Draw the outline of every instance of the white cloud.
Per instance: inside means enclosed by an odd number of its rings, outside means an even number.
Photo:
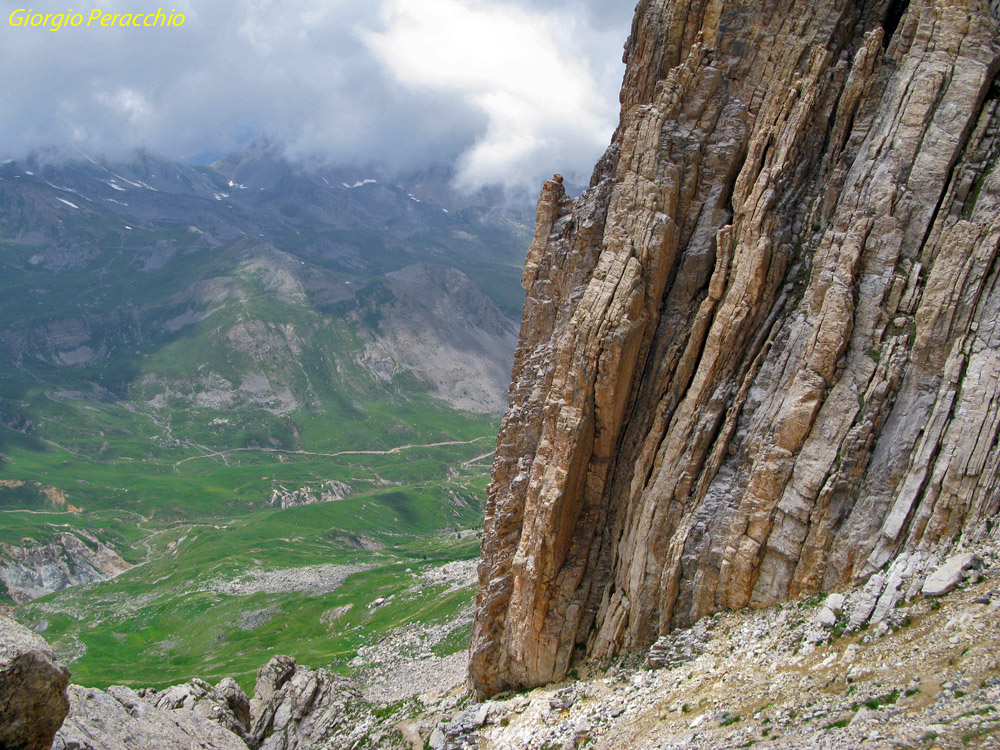
[[[19,157],[32,148],[62,145],[111,154],[140,146],[176,159],[239,148],[261,135],[287,144],[289,155],[402,170],[454,162],[466,184],[531,185],[532,192],[553,171],[585,175],[606,144],[617,117],[617,89],[621,79],[620,54],[631,12],[616,0],[375,0],[230,0],[219,4],[178,0],[171,6],[186,14],[184,27],[151,29],[67,28],[57,32],[0,26],[0,67],[16,72],[0,84],[0,158]],[[0,0],[0,19],[17,7],[11,0]]]
[[[519,185],[525,181],[536,183],[541,177],[534,166],[559,157],[570,159],[568,166],[577,167],[567,148],[598,154],[607,143],[615,124],[616,107],[599,91],[593,74],[566,44],[559,15],[528,11],[514,6],[468,0],[386,0],[382,16],[386,30],[366,36],[369,44],[399,80],[409,85],[443,90],[472,103],[487,115],[488,127],[461,157],[458,180],[468,185],[496,182]]]
[[[113,91],[97,93],[95,97],[98,102],[111,110],[113,116],[120,117],[132,124],[140,125],[152,115],[152,108],[148,100],[139,92],[128,87],[120,87]]]

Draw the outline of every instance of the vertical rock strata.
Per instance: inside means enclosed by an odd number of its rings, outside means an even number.
[[[480,696],[560,679],[579,655],[603,656],[648,646],[661,634],[725,607],[755,606],[863,581],[897,555],[990,530],[1000,502],[1000,263],[1000,79],[1000,3],[996,0],[818,0],[640,0],[628,45],[620,126],[586,193],[572,201],[556,177],[543,187],[523,280],[527,295],[507,414],[500,434],[487,512],[471,658],[471,679]]]

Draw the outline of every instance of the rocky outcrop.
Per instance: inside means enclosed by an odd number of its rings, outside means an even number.
[[[972,553],[964,553],[950,558],[933,573],[922,585],[921,592],[928,596],[942,596],[955,588],[963,581],[966,571],[979,565],[981,561]]]
[[[151,689],[144,689],[137,691],[137,695],[147,703],[159,709],[166,710],[186,709],[194,712],[197,716],[214,722],[246,741],[251,725],[250,700],[240,686],[231,678],[225,678],[215,687],[202,680],[195,678],[189,683],[173,686],[162,691]]]
[[[57,663],[48,645],[31,631],[10,619],[0,616],[0,748],[15,748],[19,750],[48,750],[52,744],[53,736],[67,714],[69,703],[66,691],[70,676],[69,670]]]
[[[248,708],[248,701],[232,680],[224,680],[216,689],[201,682],[189,686],[194,689],[207,688],[196,697],[188,690],[189,705],[172,700],[183,687],[161,694],[161,708],[128,688],[116,686],[106,692],[69,684],[70,671],[56,661],[47,643],[36,634],[12,620],[0,615],[0,748],[15,750],[167,750],[246,750],[246,744],[227,726],[221,710],[211,710],[223,705],[248,725],[250,716],[236,707]],[[174,711],[180,704],[192,710]]]
[[[276,656],[259,670],[252,701],[232,678],[224,678],[215,686],[198,679],[162,690],[111,686],[107,691],[68,684],[70,672],[58,663],[44,640],[21,625],[0,615],[0,750],[249,750],[290,750],[321,747],[334,750],[368,746],[392,749],[409,747],[395,726],[398,710],[378,710],[364,699],[353,681],[328,671],[300,666],[289,656]]]
[[[23,539],[20,546],[0,543],[0,577],[14,601],[22,603],[71,586],[107,580],[116,576],[132,567],[119,554],[82,530],[63,532],[49,543],[40,544],[30,539]]]
[[[241,739],[215,722],[188,710],[166,710],[159,708],[142,699],[139,694],[127,687],[113,686],[106,691],[70,685],[71,712],[51,743],[52,750],[183,750],[246,750],[247,746]]]
[[[298,665],[292,657],[276,656],[258,671],[254,697],[250,703],[252,722],[248,743],[252,748],[263,750],[294,750],[298,748],[321,747],[334,750],[358,747],[360,743],[374,747],[400,747],[398,737],[378,721],[349,680],[323,669],[312,669]]]
[[[323,483],[318,490],[306,485],[293,491],[281,486],[273,490],[270,499],[270,505],[277,506],[283,509],[326,502],[331,502],[343,499],[351,493],[351,485],[335,480],[329,480]]]
[[[605,656],[649,646],[660,636],[720,609],[756,606],[862,583],[903,554],[938,555],[942,545],[991,533],[1000,500],[1000,324],[1000,170],[1000,3],[983,0],[823,0],[817,3],[710,0],[640,0],[628,46],[620,125],[588,191],[573,201],[557,177],[544,185],[522,283],[528,293],[487,509],[470,672],[479,695],[558,680],[581,655]]]

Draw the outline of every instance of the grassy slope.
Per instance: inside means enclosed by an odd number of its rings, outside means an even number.
[[[404,602],[400,595],[415,584],[412,571],[457,559],[467,559],[478,554],[478,540],[438,530],[476,524],[479,516],[478,497],[467,490],[467,503],[457,507],[442,502],[442,484],[378,491],[338,502],[277,511],[263,511],[219,525],[186,524],[158,535],[152,560],[112,581],[56,593],[18,609],[18,619],[35,626],[46,621],[45,635],[70,665],[76,682],[99,687],[117,683],[162,687],[197,676],[215,681],[229,674],[250,689],[256,670],[274,653],[289,653],[304,663],[344,670],[359,646],[372,643],[387,631],[411,621],[440,622],[471,601],[471,588],[442,598],[439,591],[418,589]],[[260,569],[293,568],[313,564],[365,565],[372,568],[354,573],[335,591],[317,596],[307,592],[265,593],[237,596],[219,592],[217,583]],[[361,537],[386,544],[383,550],[369,551],[350,548],[344,540]],[[350,611],[332,622],[323,623],[323,614],[350,604]],[[372,611],[367,607],[375,598],[394,596],[399,599]],[[177,556],[163,551],[172,542]]]
[[[366,605],[377,596],[399,595],[413,583],[407,569],[476,555],[477,543],[454,541],[455,530],[478,525],[486,480],[484,464],[463,468],[462,463],[490,451],[493,445],[497,418],[456,412],[424,393],[406,376],[390,384],[378,383],[352,361],[359,344],[351,329],[300,304],[289,304],[263,292],[226,306],[144,357],[132,359],[132,397],[112,402],[85,401],[58,395],[66,389],[90,390],[95,371],[45,373],[41,383],[7,368],[4,392],[9,409],[23,413],[34,425],[30,436],[2,427],[0,480],[36,482],[60,489],[78,512],[58,512],[40,505],[37,491],[9,490],[0,517],[0,542],[47,541],[66,529],[81,528],[115,548],[132,563],[146,562],[111,582],[66,590],[20,607],[14,615],[32,626],[45,626],[45,636],[70,664],[76,682],[100,687],[115,683],[162,686],[198,676],[215,680],[230,674],[250,688],[254,673],[273,653],[289,653],[306,663],[344,669],[358,647],[410,618],[435,622],[472,599],[471,589],[441,599],[435,591],[420,591],[412,600],[369,611]],[[245,401],[225,410],[199,406],[184,392],[154,408],[147,399],[163,383],[182,389],[201,368],[238,384],[245,371],[260,373],[304,396],[299,407],[282,415]],[[298,592],[233,596],[211,590],[206,581],[257,569],[287,568],[330,563],[375,566],[348,579],[340,589],[318,597]],[[228,330],[241,319],[276,321],[312,335],[302,357],[277,356],[263,361],[231,348],[215,332]],[[345,501],[280,511],[267,504],[274,487],[317,486],[328,479],[349,482],[355,493]],[[319,622],[324,612],[350,604],[352,610],[331,625]],[[244,614],[265,611],[257,627],[240,622]],[[385,547],[378,551],[355,549],[360,540]],[[170,554],[165,545],[185,538]]]
[[[472,601],[471,588],[450,594],[413,587],[414,570],[478,554],[478,541],[455,533],[479,525],[489,469],[483,461],[469,462],[493,449],[497,418],[458,412],[431,397],[405,372],[390,383],[379,382],[357,363],[361,342],[343,304],[321,307],[312,300],[283,292],[280,253],[245,271],[246,243],[210,248],[184,225],[125,228],[121,220],[69,211],[62,219],[60,245],[97,252],[83,267],[66,270],[28,261],[42,249],[0,238],[0,333],[16,335],[59,320],[85,320],[107,351],[94,365],[57,368],[32,354],[21,363],[0,360],[0,481],[36,483],[60,489],[77,512],[58,512],[47,505],[34,484],[0,491],[0,543],[45,542],[67,529],[83,529],[115,548],[136,567],[113,581],[58,592],[18,608],[14,616],[39,628],[70,664],[76,683],[101,686],[117,683],[162,686],[198,676],[215,680],[231,674],[249,689],[254,672],[275,652],[289,653],[308,664],[344,670],[358,647],[406,621],[438,622]],[[248,572],[333,563],[370,566],[321,597],[297,592],[235,596],[219,592],[210,582]],[[214,408],[198,400],[207,379],[228,381],[237,395],[247,375],[261,376],[293,393],[298,405],[284,413],[244,398]],[[484,244],[465,270],[508,311],[520,306],[517,264],[494,262]],[[349,482],[355,494],[342,501],[281,511],[266,504],[274,487],[316,486],[327,479]],[[143,270],[149,247],[168,243],[175,252],[162,268]],[[209,316],[172,334],[163,332],[166,320],[192,311]],[[240,346],[228,334],[247,323],[259,326],[254,343]],[[184,298],[194,283],[209,280],[222,295]],[[376,273],[412,261],[411,255],[387,253]],[[464,648],[464,632],[456,632],[441,648]],[[324,613],[351,605],[350,611],[333,621],[321,622]],[[274,244],[295,255],[292,233]],[[69,397],[65,392],[98,393],[100,401]],[[377,610],[366,606],[378,596],[395,597]],[[434,236],[421,241],[433,259]]]
[[[398,594],[412,583],[405,569],[476,556],[479,543],[454,540],[455,531],[478,526],[487,478],[484,463],[462,464],[491,450],[495,425],[491,419],[462,415],[425,403],[426,421],[409,426],[406,437],[469,440],[460,444],[403,449],[396,453],[320,456],[243,449],[227,455],[228,464],[178,445],[158,455],[136,457],[136,436],[149,421],[117,404],[73,404],[70,431],[72,452],[48,443],[45,450],[11,449],[3,478],[33,478],[66,489],[69,502],[84,509],[81,514],[10,510],[0,513],[0,541],[15,542],[27,536],[42,540],[70,527],[81,527],[121,550],[132,562],[148,561],[111,582],[62,591],[18,608],[17,618],[34,626],[47,621],[46,636],[70,664],[76,682],[100,686],[118,683],[161,686],[199,676],[211,680],[232,674],[249,688],[254,671],[273,653],[289,653],[307,663],[343,669],[356,648],[410,618],[434,622],[472,598],[471,589],[440,601],[434,591],[421,591],[419,601],[388,606],[371,612],[365,606],[376,597]],[[330,563],[377,566],[349,578],[340,589],[320,597],[297,593],[232,596],[206,589],[209,580],[234,577],[249,570],[287,568]],[[349,480],[356,492],[344,501],[280,510],[264,505],[275,483],[293,488],[325,479]],[[104,434],[112,445],[101,452],[87,434],[105,423],[122,425],[128,436]],[[240,629],[242,613],[266,610],[273,616],[257,628]],[[319,622],[324,612],[351,603],[353,610],[330,627]],[[315,447],[303,428],[305,447]],[[381,550],[356,549],[361,542]]]

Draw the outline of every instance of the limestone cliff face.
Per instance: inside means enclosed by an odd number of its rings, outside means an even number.
[[[721,608],[755,606],[860,582],[899,555],[990,530],[1000,502],[1000,172],[1000,2],[996,0],[816,0],[640,0],[627,48],[620,126],[585,195],[571,201],[556,178],[543,187],[523,281],[528,294],[487,511],[470,670],[479,695],[560,679],[579,655],[603,656],[647,646],[661,634]]]

